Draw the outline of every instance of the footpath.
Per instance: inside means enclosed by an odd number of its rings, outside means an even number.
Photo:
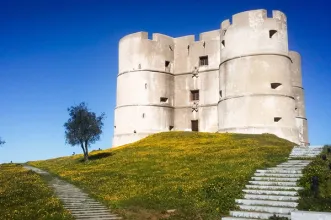
[[[55,193],[62,202],[65,208],[70,211],[73,216],[78,220],[108,220],[123,219],[115,214],[110,213],[109,209],[100,203],[95,200],[91,198],[85,193],[80,190],[80,189],[69,183],[51,175],[47,172],[37,168],[28,165],[24,165],[25,168],[33,171],[41,175],[46,177],[47,180],[50,187],[54,189]]]

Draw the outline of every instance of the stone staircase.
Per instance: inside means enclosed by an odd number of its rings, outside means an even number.
[[[66,209],[70,211],[73,217],[78,220],[112,220],[123,219],[115,214],[110,213],[109,209],[100,203],[95,200],[91,198],[85,193],[78,188],[71,184],[65,181],[58,179],[60,178],[53,177],[47,172],[37,168],[28,165],[24,165],[25,168],[33,171],[41,175],[47,176],[49,186],[53,188],[58,198],[62,201],[63,205]]]
[[[320,154],[323,148],[324,147],[294,147],[287,162],[282,163],[274,167],[258,170],[256,172],[243,191],[245,193],[243,199],[236,199],[236,203],[239,209],[238,211],[230,211],[230,217],[223,217],[222,220],[245,220],[268,219],[274,215],[291,219],[291,212],[296,210],[298,203],[299,196],[298,191],[302,188],[297,186],[297,182],[302,176],[302,171],[311,161],[310,159]]]

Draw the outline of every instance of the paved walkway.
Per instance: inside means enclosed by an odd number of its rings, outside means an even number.
[[[54,189],[55,193],[58,197],[63,203],[65,208],[71,212],[74,217],[78,220],[108,220],[123,219],[117,215],[110,213],[108,209],[100,203],[95,200],[91,198],[85,193],[80,190],[80,189],[69,183],[52,176],[47,172],[34,167],[28,166],[29,165],[24,165],[25,168],[33,171],[39,174],[44,175],[50,177],[48,184]]]

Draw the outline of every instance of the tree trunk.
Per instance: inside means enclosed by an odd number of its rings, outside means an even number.
[[[85,155],[87,155],[85,149],[83,142],[81,142],[81,147],[83,151],[84,157],[84,161],[87,161],[88,159],[89,158]]]
[[[84,157],[85,161],[88,161],[88,141],[85,141],[85,153]]]

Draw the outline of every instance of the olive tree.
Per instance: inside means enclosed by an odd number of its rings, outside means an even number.
[[[6,142],[1,139],[1,136],[0,138],[0,146],[6,143]]]
[[[88,109],[86,104],[83,102],[78,105],[72,106],[67,109],[70,117],[66,123],[64,124],[65,130],[66,143],[68,143],[73,146],[80,145],[83,151],[84,155],[84,160],[88,162],[88,148],[92,144],[99,140],[102,133],[102,128],[104,124],[103,121],[105,117],[105,113],[103,113],[99,116],[96,116],[96,114]]]

